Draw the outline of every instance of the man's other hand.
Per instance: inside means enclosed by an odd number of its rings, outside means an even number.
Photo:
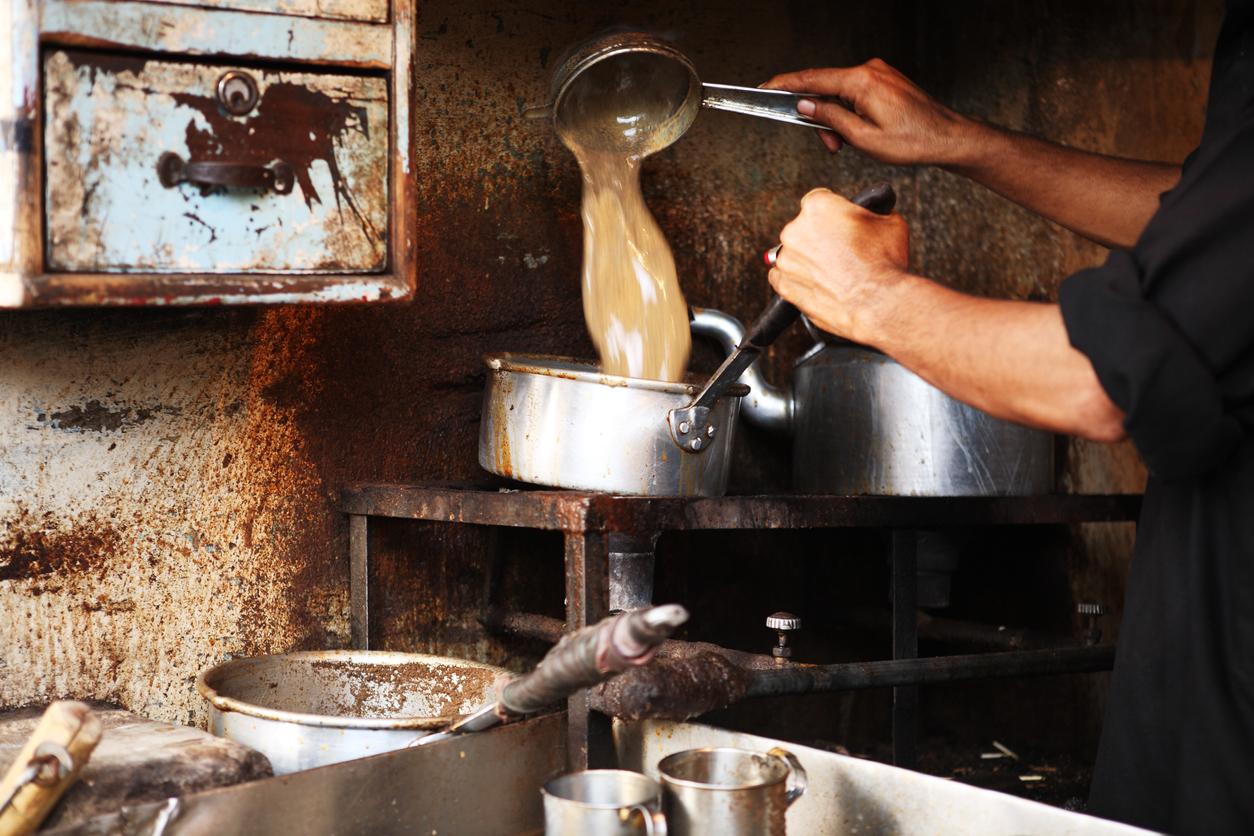
[[[797,306],[809,319],[824,330],[862,343],[875,344],[877,319],[887,288],[908,274],[908,228],[899,213],[881,216],[860,207],[826,189],[814,189],[802,199],[800,213],[780,232],[782,247],[768,280],[780,295]]]
[[[905,165],[944,165],[959,163],[975,123],[937,102],[902,74],[881,60],[874,59],[858,67],[809,69],[775,76],[762,87],[815,94],[829,99],[803,99],[798,104],[798,112],[833,128],[838,136],[820,130],[819,136],[830,151],[836,152],[844,141],[880,162]]]

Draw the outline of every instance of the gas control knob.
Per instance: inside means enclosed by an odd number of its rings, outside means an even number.
[[[789,612],[779,611],[768,616],[765,623],[767,628],[774,630],[777,634],[777,644],[772,649],[772,654],[778,662],[782,663],[791,658],[792,648],[787,645],[789,633],[801,629],[802,621],[800,617]]]

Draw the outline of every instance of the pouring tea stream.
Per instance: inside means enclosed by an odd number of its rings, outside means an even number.
[[[583,179],[582,213],[584,249],[582,292],[586,323],[607,374],[675,382],[683,378],[691,346],[687,310],[670,249],[663,233],[646,207],[640,185],[640,166],[643,158],[673,143],[692,124],[701,105],[813,126],[794,109],[798,94],[699,83],[693,64],[674,45],[641,33],[619,33],[595,39],[574,50],[556,71],[552,85],[553,105],[540,112],[551,115],[556,132],[578,161]]]

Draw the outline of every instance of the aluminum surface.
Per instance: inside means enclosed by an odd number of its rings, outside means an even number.
[[[213,734],[251,746],[268,756],[277,775],[402,748],[415,739],[418,731],[440,729],[492,698],[496,678],[508,675],[503,669],[460,659],[378,651],[309,651],[232,660],[202,672],[196,686],[209,705],[209,729]]]
[[[651,606],[654,586],[655,544],[659,532],[653,532],[648,535],[639,537],[621,533],[611,533],[609,540],[609,607],[611,611],[627,611]]]
[[[694,66],[684,54],[668,41],[640,32],[616,32],[588,40],[571,48],[554,73],[551,82],[551,113],[556,132],[566,141],[573,112],[582,98],[600,96],[608,75],[625,62],[636,62],[636,66],[614,80],[614,87],[620,93],[634,81],[633,70],[655,82],[663,81],[668,89],[645,90],[638,87],[630,91],[636,101],[650,101],[652,110],[638,115],[648,118],[629,137],[625,134],[615,136],[613,147],[643,156],[662,150],[685,133],[697,116],[701,105],[701,86]]]
[[[479,462],[486,470],[501,476],[542,485],[632,495],[667,496],[718,496],[725,491],[729,472],[731,447],[743,386],[717,402],[711,420],[717,431],[698,455],[680,450],[671,439],[665,418],[669,410],[686,405],[697,391],[695,385],[625,378],[600,373],[595,366],[564,358],[499,354],[487,357],[489,370],[480,429]]]
[[[1070,836],[1134,836],[1147,831],[884,764],[788,743],[785,747],[796,756],[808,774],[808,791],[787,810],[787,832],[809,836],[846,836],[850,834],[956,836],[1001,836],[1012,833],[1063,834]],[[658,777],[657,763],[664,757],[688,749],[707,747],[732,747],[764,752],[780,744],[777,740],[695,724],[658,721],[626,723],[615,721],[614,734],[619,767]]]

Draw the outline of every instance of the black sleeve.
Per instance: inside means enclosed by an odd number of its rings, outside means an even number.
[[[1141,296],[1136,265],[1129,253],[1115,252],[1103,267],[1082,271],[1063,283],[1060,294],[1062,312],[1072,345],[1088,357],[1109,397],[1126,415],[1124,426],[1152,473],[1166,480],[1203,474],[1222,462],[1235,448],[1242,435],[1240,426],[1227,414],[1214,377],[1191,344],[1153,303]]]
[[[1063,283],[1060,294],[1061,310],[1072,345],[1088,357],[1110,399],[1126,413],[1125,428],[1153,474],[1166,480],[1200,477],[1225,462],[1245,437],[1254,390],[1254,129],[1253,125],[1215,149],[1196,155],[1177,188],[1169,194],[1132,252],[1113,252],[1105,265],[1080,272]]]

